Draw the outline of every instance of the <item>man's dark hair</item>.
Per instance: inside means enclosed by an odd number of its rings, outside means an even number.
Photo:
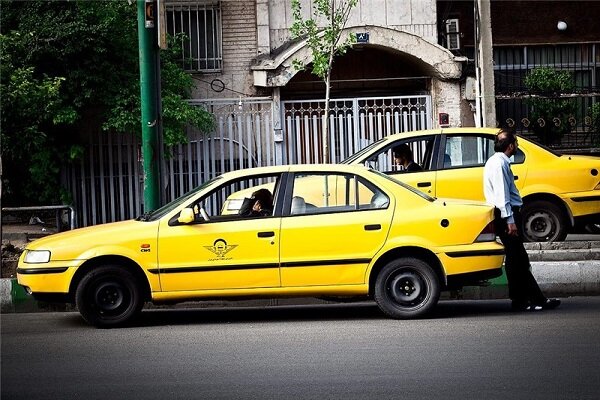
[[[497,152],[504,152],[508,149],[509,145],[516,142],[516,135],[511,131],[502,129],[497,132],[494,142],[494,150]]]
[[[395,156],[395,157],[400,158],[411,161],[413,161],[413,155],[412,151],[408,145],[404,143],[395,147],[393,151]]]

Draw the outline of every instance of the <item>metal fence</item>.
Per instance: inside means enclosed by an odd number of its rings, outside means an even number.
[[[193,102],[215,115],[215,130],[209,134],[188,130],[188,143],[173,147],[161,166],[162,203],[170,201],[208,180],[227,171],[286,163],[316,163],[322,161],[322,135],[320,121],[324,112],[324,100],[283,102],[282,112],[283,142],[275,142],[273,104],[270,98],[230,99]],[[135,135],[102,133],[91,137],[85,147],[85,154],[80,163],[65,168],[66,185],[72,194],[79,225],[85,226],[133,218],[143,213],[143,174],[141,160],[141,143]],[[329,120],[331,139],[331,162],[338,162],[372,142],[392,133],[431,128],[431,97],[423,95],[377,98],[333,99]]]
[[[431,128],[431,98],[428,94],[418,96],[406,96],[336,99],[331,101],[328,119],[329,141],[329,161],[339,162],[371,143],[391,134],[402,132]],[[299,101],[283,101],[282,105],[286,147],[283,159],[288,163],[317,163],[323,161],[323,136],[321,120],[323,116],[325,102],[321,100],[303,100]]]
[[[600,132],[596,132],[593,122],[591,107],[600,101],[600,43],[532,46],[495,46],[494,51],[494,64],[497,120],[502,124],[512,126],[522,133],[531,135],[540,142],[544,142],[544,137],[539,137],[540,126],[552,126],[564,133],[558,142],[548,144],[561,148],[580,148],[600,145]],[[571,76],[574,88],[567,92],[532,93],[525,84],[527,74],[539,67],[547,67],[557,70],[568,71]],[[556,112],[541,119],[534,108],[544,103]]]
[[[198,106],[204,107],[215,116],[215,130],[209,134],[188,130],[188,144],[174,146],[161,165],[162,186],[162,201],[167,203],[213,177],[232,170],[275,164],[272,124],[272,100],[255,99],[242,102],[235,100],[218,100],[207,102],[196,102]],[[90,137],[85,146],[85,153],[80,163],[66,167],[65,184],[72,194],[79,226],[85,226],[134,218],[143,212],[143,175],[141,159],[141,144],[139,138],[131,134],[101,133]]]

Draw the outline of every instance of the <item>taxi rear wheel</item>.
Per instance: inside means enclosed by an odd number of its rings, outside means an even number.
[[[552,202],[540,200],[525,204],[522,211],[523,225],[523,232],[524,240],[530,242],[540,242],[561,241],[566,238],[568,228],[564,214],[558,206]]]
[[[432,268],[425,261],[415,258],[408,257],[397,259],[385,265],[376,278],[374,297],[380,309],[388,316],[398,319],[413,318],[421,316],[430,311],[438,302],[441,290],[438,276]]]
[[[83,277],[76,290],[76,304],[81,315],[89,324],[102,328],[107,328],[122,325],[128,322],[139,313],[143,305],[142,294],[134,276],[128,271],[120,266],[107,265],[98,267]]]

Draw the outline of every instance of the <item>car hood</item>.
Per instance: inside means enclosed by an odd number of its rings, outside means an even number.
[[[144,240],[155,241],[157,235],[158,221],[148,222],[133,220],[104,224],[67,231],[47,236],[34,241],[27,245],[26,249],[31,250],[50,250],[52,255],[53,260],[64,259],[74,259],[79,257],[80,253],[79,249],[89,249],[92,243],[94,247],[109,246],[117,246],[123,243],[139,240]]]

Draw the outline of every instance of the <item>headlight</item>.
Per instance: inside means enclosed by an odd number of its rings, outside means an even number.
[[[50,255],[51,255],[50,251],[44,250],[28,250],[26,253],[23,261],[30,264],[35,263],[48,263],[50,260]]]

